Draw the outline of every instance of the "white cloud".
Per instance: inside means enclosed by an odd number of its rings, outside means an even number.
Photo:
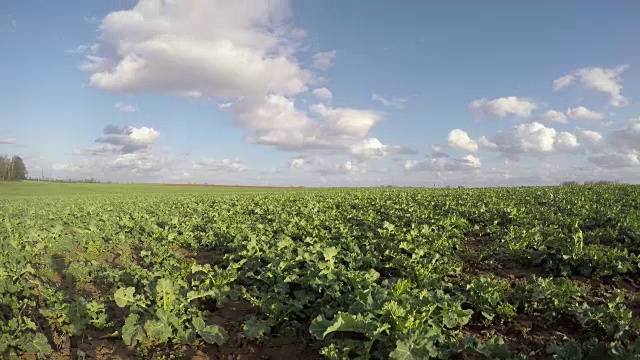
[[[364,159],[369,158],[377,158],[386,156],[389,152],[389,146],[383,144],[376,138],[369,138],[357,143],[350,146],[350,150],[351,154],[358,158]]]
[[[312,105],[308,111],[299,109],[300,98],[309,88],[325,81],[311,69],[327,70],[335,61],[336,51],[317,52],[309,61],[299,61],[309,47],[303,30],[293,26],[289,20],[291,12],[288,0],[274,0],[259,2],[252,0],[196,0],[174,1],[141,0],[130,10],[112,12],[103,19],[99,28],[99,47],[87,55],[81,69],[90,73],[90,84],[101,89],[118,92],[149,92],[181,96],[214,98],[222,103],[220,109],[232,115],[235,126],[246,130],[244,140],[250,143],[271,146],[283,150],[304,152],[314,149],[350,154],[350,148],[366,138],[369,131],[383,118],[384,114],[372,110],[347,107],[331,107],[321,104]],[[327,100],[332,98],[331,91],[323,86],[312,91],[315,98]],[[126,139],[104,136],[99,141],[105,143],[122,143]],[[388,150],[401,151],[401,147],[392,146]]]
[[[97,154],[85,153],[80,155],[87,155],[68,163],[56,163],[52,165],[52,169],[62,171],[65,173],[76,173],[84,175],[91,175],[100,178],[111,178],[121,182],[128,175],[132,175],[136,177],[145,176],[152,176],[168,172],[175,163],[175,160],[165,155],[150,151],[138,151],[140,152],[118,154],[114,157],[108,158],[103,157],[110,154]]]
[[[122,154],[115,158],[109,165],[110,168],[114,170],[125,170],[132,174],[146,174],[162,172],[168,172],[173,162],[168,158],[163,157],[150,153],[139,152],[135,153],[128,153]]]
[[[94,173],[97,169],[90,163],[56,163],[52,164],[52,169],[62,171],[74,173],[89,174]]]
[[[100,47],[101,46],[97,43],[94,43],[90,44],[82,44],[71,50],[67,50],[66,53],[69,54],[73,55],[78,54],[95,54],[99,51]]]
[[[621,75],[628,67],[628,65],[621,65],[614,68],[590,67],[581,68],[573,71],[569,74],[563,76],[553,81],[553,90],[556,91],[567,87],[574,83],[579,82],[585,88],[605,93],[610,95],[609,104],[616,107],[628,105],[629,100],[622,95],[622,80]]]
[[[638,153],[629,152],[625,153],[610,153],[591,156],[587,159],[592,163],[600,167],[607,168],[620,168],[640,165],[640,161]]]
[[[468,136],[467,132],[460,129],[453,129],[448,135],[448,142],[449,146],[459,149],[471,152],[476,152],[478,149],[478,144]]]
[[[121,101],[114,104],[114,108],[121,112],[136,112],[140,109],[136,107],[136,106],[122,102],[123,101]]]
[[[574,82],[576,76],[572,75],[566,75],[561,77],[554,80],[553,83],[552,87],[554,92],[564,88],[570,85]]]
[[[91,73],[90,84],[101,89],[123,92],[150,92],[170,94],[224,97],[229,96],[263,95],[269,93],[288,95],[296,94],[306,90],[308,84],[314,81],[313,74],[299,65],[294,55],[298,50],[298,43],[301,32],[291,26],[289,22],[290,10],[287,1],[218,0],[165,1],[141,0],[132,9],[110,13],[102,19],[100,27],[100,56],[88,56],[82,69]]]
[[[605,115],[602,113],[590,110],[582,106],[574,108],[569,108],[567,111],[567,116],[572,119],[593,120],[601,120],[605,118]]]
[[[325,87],[320,87],[322,88],[317,88],[312,91],[313,95],[318,99],[323,100],[331,100],[332,98],[332,92],[328,89]]]
[[[520,98],[513,96],[509,96],[490,100],[486,99],[479,99],[472,101],[469,105],[469,110],[477,116],[486,117],[504,118],[511,114],[518,117],[529,117],[533,111],[539,107],[535,101],[527,98]]]
[[[494,149],[498,147],[497,144],[487,138],[488,137],[483,136],[479,138],[477,142],[478,146],[481,147],[490,149]]]
[[[120,146],[122,152],[127,153],[135,152],[150,146],[160,137],[160,132],[152,128],[146,127],[125,127],[121,128],[113,125],[108,125],[103,131],[103,136],[99,137],[95,142],[106,144],[110,144],[116,146]]]
[[[384,106],[399,109],[403,108],[406,102],[410,100],[410,98],[400,98],[394,97],[390,98],[386,98],[377,94],[373,93],[371,99],[380,103]]]
[[[334,49],[333,51],[319,52],[313,55],[313,66],[318,69],[323,70],[328,70],[334,64],[336,56],[336,52]]]
[[[366,163],[350,161],[347,161],[343,163],[321,168],[315,170],[315,172],[324,176],[331,175],[338,175],[343,174],[352,175],[365,174],[367,171],[367,167]]]
[[[287,167],[290,169],[308,169],[314,166],[319,165],[325,165],[325,158],[321,157],[317,155],[301,155],[291,158],[287,163]]]
[[[288,164],[288,168],[293,169],[300,169],[306,166],[307,164],[307,162],[305,158],[300,157],[296,157],[296,158],[291,159]]]
[[[281,95],[270,94],[263,97],[247,97],[241,98],[234,103],[224,104],[219,107],[223,110],[232,113],[234,116],[235,125],[239,127],[258,130],[276,130],[297,129],[302,128],[308,125],[310,121],[305,113],[296,109],[294,101]]]
[[[238,160],[224,159],[216,160],[218,159],[203,159],[193,163],[193,169],[198,169],[210,171],[231,172],[239,172],[247,170],[247,168],[242,162]]]
[[[430,155],[432,158],[436,158],[445,157],[443,158],[449,157],[449,155],[443,151],[442,146],[435,144],[437,145],[434,145],[430,146]]]
[[[538,120],[551,122],[562,123],[567,123],[567,117],[564,113],[554,110],[549,110],[538,116]]]
[[[0,144],[17,144],[17,139],[13,138],[0,138]]]
[[[73,151],[73,155],[84,156],[105,156],[117,154],[121,152],[122,146],[106,143],[104,144],[99,144],[86,148],[78,149]]]
[[[461,158],[441,157],[431,157],[424,160],[408,160],[403,163],[403,166],[406,171],[444,171],[451,172],[472,170],[480,168],[482,164],[480,159],[473,155],[467,155]]]
[[[334,108],[328,107],[322,104],[316,104],[309,107],[312,112],[318,115],[327,122],[329,129],[338,134],[359,137],[364,137],[375,124],[383,118],[383,114],[372,110],[366,110],[347,108]]]
[[[632,122],[625,128],[613,131],[610,135],[609,140],[612,145],[618,149],[625,150],[625,151],[630,150],[640,151],[640,122]]]
[[[568,132],[561,132],[556,134],[555,141],[555,147],[557,150],[570,152],[575,150],[580,147],[577,136]]]
[[[604,138],[599,132],[591,130],[578,128],[577,131],[577,136],[589,151],[593,153],[598,153],[602,151],[604,146]]]
[[[573,152],[578,149],[580,145],[577,140],[576,136],[567,132],[562,132],[558,133],[555,129],[547,127],[537,122],[519,124],[508,130],[500,131],[486,142],[495,144],[495,146],[488,147],[499,152],[507,159],[517,159],[518,155],[526,153],[542,154],[550,154],[561,151],[568,152]]]

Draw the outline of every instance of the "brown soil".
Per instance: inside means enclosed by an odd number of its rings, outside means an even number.
[[[541,277],[547,275],[540,267],[535,267],[526,262],[518,262],[511,259],[500,259],[495,265],[488,265],[481,262],[481,252],[492,240],[486,237],[467,237],[464,242],[461,257],[463,261],[463,272],[468,275],[475,276],[485,275],[486,276],[493,276],[501,278],[526,278],[533,274]]]
[[[573,318],[566,316],[561,316],[555,320],[551,320],[541,316],[526,314],[519,314],[510,320],[509,324],[498,330],[502,335],[509,350],[521,352],[530,356],[530,359],[542,359],[548,357],[545,353],[545,349],[548,344],[553,341],[560,341],[578,338],[582,330],[581,325]]]
[[[176,250],[181,256],[187,259],[191,259],[195,261],[198,265],[211,264],[215,264],[217,259],[218,260],[223,258],[225,254],[224,250],[221,249],[213,251],[199,251],[193,252],[180,248]]]

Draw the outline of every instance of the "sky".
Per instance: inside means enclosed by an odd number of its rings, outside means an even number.
[[[640,1],[478,1],[364,0],[148,0],[78,1],[4,0],[0,6],[0,153],[23,156],[31,176],[125,182],[194,183],[284,186],[459,186],[550,185],[569,180],[614,180],[640,184],[640,46],[638,42]]]

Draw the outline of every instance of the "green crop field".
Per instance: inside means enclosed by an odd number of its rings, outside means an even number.
[[[20,183],[0,186],[0,358],[83,359],[430,359],[640,359],[640,185],[471,189],[362,189],[300,190],[132,185]]]

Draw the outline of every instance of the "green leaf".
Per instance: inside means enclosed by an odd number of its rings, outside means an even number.
[[[333,247],[329,247],[322,250],[325,261],[329,261],[333,260],[334,257],[338,255],[339,251],[337,248]]]
[[[130,303],[135,303],[135,288],[133,287],[132,287],[125,288],[120,288],[116,291],[114,295],[114,299],[116,303],[119,307],[125,307]]]
[[[459,309],[451,309],[443,314],[443,322],[446,327],[450,328],[454,328],[463,326],[470,321],[473,311],[469,309],[465,310]]]
[[[320,315],[311,322],[309,330],[310,334],[320,340],[324,339],[324,335],[327,329],[332,323],[331,321],[326,319],[321,315]]]
[[[340,312],[332,322],[320,316],[313,320],[310,327],[310,333],[318,339],[323,339],[329,334],[333,332],[347,331],[363,333],[367,332],[367,322],[359,316]]]
[[[265,333],[270,333],[270,327],[266,321],[258,320],[253,316],[243,324],[243,332],[244,336],[251,340],[258,339],[263,337]]]
[[[193,320],[193,325],[197,333],[202,337],[205,342],[213,344],[214,343],[220,346],[226,341],[228,335],[225,329],[217,325],[206,325],[204,321],[201,317],[198,317]]]
[[[176,300],[175,289],[173,282],[169,279],[163,278],[158,281],[156,288],[157,294],[157,302],[160,307],[165,310],[168,310],[172,308]]]
[[[169,324],[160,320],[149,320],[145,323],[144,327],[147,337],[156,341],[160,343],[166,343],[172,335],[172,330]]]
[[[336,321],[330,326],[329,326],[325,332],[325,336],[332,332],[345,331],[360,332],[364,333],[365,332],[363,320],[351,314],[347,313],[339,313]]]
[[[423,359],[412,351],[411,345],[403,341],[399,340],[396,343],[396,347],[390,354],[390,358],[396,360],[420,360]]]
[[[125,324],[122,329],[122,338],[125,344],[129,346],[135,346],[139,341],[141,342],[145,340],[145,335],[143,327],[138,324],[139,316],[140,315],[132,313],[133,314],[129,314],[125,320]]]
[[[24,348],[27,353],[31,353],[35,354],[39,356],[48,356],[53,351],[50,345],[46,336],[39,332],[33,335],[32,341],[27,342]]]
[[[187,344],[192,344],[195,340],[195,336],[196,336],[195,332],[191,329],[184,330],[182,329],[178,329],[176,336],[176,340],[175,340],[178,344],[189,345]]]

